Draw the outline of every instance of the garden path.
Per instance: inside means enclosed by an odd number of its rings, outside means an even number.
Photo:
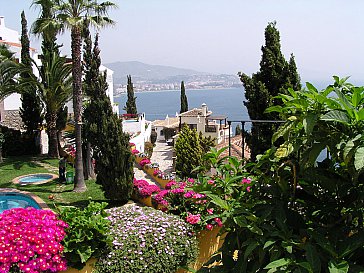
[[[172,172],[172,162],[173,148],[172,146],[168,146],[166,142],[164,141],[158,141],[155,146],[153,150],[153,153],[151,157],[151,162],[154,163],[158,163],[159,165],[159,169],[164,172]],[[139,180],[142,179],[146,180],[149,184],[154,184],[160,186],[160,185],[153,180],[152,177],[147,174],[144,170],[137,167],[137,164],[135,164],[134,169],[134,177]]]
[[[51,165],[45,162],[43,162],[39,161],[34,158],[33,160],[32,158],[32,161],[33,163],[38,165],[42,167],[51,172],[55,172],[58,173],[58,168]]]

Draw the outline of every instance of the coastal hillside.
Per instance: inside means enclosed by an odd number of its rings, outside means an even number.
[[[122,84],[126,82],[126,76],[131,74],[133,78],[137,80],[144,80],[148,81],[153,80],[165,80],[166,78],[180,76],[202,75],[207,73],[199,72],[194,70],[174,67],[171,66],[155,65],[148,64],[136,61],[131,61],[127,62],[116,62],[105,64],[106,66],[114,71],[114,80],[115,84]]]
[[[127,62],[117,62],[105,64],[105,66],[113,70],[114,72],[114,76],[115,95],[126,92],[126,85],[127,75],[131,75],[135,91],[147,91],[170,90],[179,90],[181,81],[184,81],[186,89],[206,89],[225,88],[240,87],[241,84],[237,75],[221,74],[210,74],[189,69],[180,68],[169,66],[147,64],[136,61],[131,61]]]

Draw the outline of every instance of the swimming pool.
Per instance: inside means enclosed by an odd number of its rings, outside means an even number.
[[[5,210],[15,208],[23,208],[32,207],[38,209],[42,209],[42,206],[30,196],[19,192],[0,192],[0,213],[1,213]]]
[[[24,185],[41,184],[49,182],[58,177],[57,175],[49,173],[39,173],[35,174],[31,174],[18,177],[14,179],[13,178],[13,183]]]

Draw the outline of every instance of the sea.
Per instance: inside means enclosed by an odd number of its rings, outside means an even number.
[[[196,108],[200,108],[203,103],[207,104],[208,110],[212,111],[212,115],[223,115],[227,116],[227,120],[236,121],[245,120],[249,120],[249,116],[243,102],[245,100],[243,88],[231,88],[227,89],[212,89],[186,90],[186,94],[188,101],[188,106],[189,110]],[[152,121],[159,119],[165,119],[167,115],[174,118],[180,109],[180,90],[168,90],[164,91],[135,92],[138,113],[144,112],[146,115],[146,119]],[[114,98],[114,102],[119,104],[120,113],[126,113],[123,109],[127,100],[127,94],[124,93]],[[234,129],[239,122],[233,122],[232,126]]]

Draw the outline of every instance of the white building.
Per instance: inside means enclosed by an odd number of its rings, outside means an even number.
[[[199,132],[202,132],[203,136],[207,137],[210,136],[216,139],[214,143],[219,144],[228,140],[229,136],[229,127],[227,124],[227,117],[222,115],[214,116],[212,115],[212,111],[209,111],[207,106],[204,102],[200,108],[195,108],[179,115],[179,119],[180,127],[184,124],[188,125],[191,129],[195,129]]]
[[[17,31],[7,28],[5,24],[5,17],[0,15],[0,43],[7,45],[10,51],[14,52],[14,55],[17,60],[20,61],[21,51],[21,46],[19,33]],[[17,110],[21,107],[20,94],[13,94],[4,99],[3,103],[0,103],[0,108],[4,107],[2,111],[7,110]],[[38,57],[38,54],[35,48],[30,48],[30,55],[33,60],[39,65],[41,63]],[[38,76],[37,70],[35,68],[34,71],[35,75]]]
[[[141,114],[132,115],[124,114],[122,116],[122,124],[123,132],[129,133],[130,137],[130,138],[129,142],[135,144],[137,150],[141,152],[144,152],[144,145],[146,141],[150,142],[151,131],[152,125],[150,121],[146,121],[145,117],[145,113],[141,113]]]
[[[157,120],[153,121],[153,124],[152,131],[155,131],[157,134],[157,141],[165,141],[164,129],[167,128],[174,129],[177,131],[178,131],[179,125],[179,120],[178,116],[176,117],[168,117],[168,114],[167,117],[166,116],[165,120]]]

